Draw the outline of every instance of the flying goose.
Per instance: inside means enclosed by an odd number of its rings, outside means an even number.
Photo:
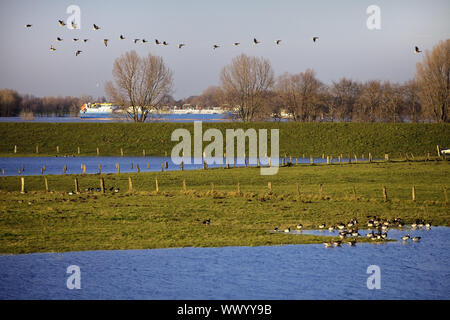
[[[282,40],[275,40],[275,42],[278,46],[280,44]]]
[[[79,38],[73,38],[73,40],[71,41],[75,42],[79,40]]]
[[[57,39],[56,40],[60,42],[61,41],[63,41],[63,38],[57,37]]]
[[[119,38],[121,39],[119,40],[124,40],[126,38],[122,35],[121,34]]]
[[[239,42],[235,42],[234,44],[233,42],[233,46],[238,46],[241,44]]]
[[[77,29],[77,26],[73,20],[71,23],[71,25],[73,29]]]
[[[315,42],[320,38],[316,36],[312,38],[313,42]]]
[[[260,43],[260,41],[259,41],[255,38],[254,37],[253,42],[255,45]]]
[[[213,49],[216,49],[220,47],[219,45],[213,45]]]
[[[181,42],[178,46],[179,50],[180,49],[184,46],[186,45],[182,43]]]
[[[165,41],[163,41],[162,44],[163,46],[167,46],[169,44]]]
[[[143,39],[142,38],[142,43],[144,43],[149,42],[147,40]]]
[[[32,24],[26,24],[25,27],[27,28],[31,28],[32,26]]]
[[[160,45],[161,44],[158,39],[155,39],[155,43],[156,45]]]
[[[105,47],[107,47],[109,39],[104,39],[103,42],[104,40]]]
[[[56,51],[56,49],[52,46],[54,45],[52,45],[51,44],[50,51],[54,52],[52,51]]]
[[[62,27],[66,26],[66,24],[63,20],[58,20],[60,26],[64,26]]]
[[[93,24],[93,30],[98,30],[101,28],[95,24]]]
[[[83,52],[81,50],[77,50],[75,53],[76,57],[77,56]]]
[[[139,41],[141,40],[139,39],[135,39],[133,40],[135,44]]]
[[[90,39],[83,39],[83,42],[85,43]]]
[[[422,52],[416,45],[414,50],[415,52],[416,53],[421,53]]]

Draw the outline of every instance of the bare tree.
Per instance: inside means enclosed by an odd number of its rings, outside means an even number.
[[[202,92],[202,94],[193,98],[192,100],[192,104],[197,105],[204,108],[218,107],[222,105],[221,100],[222,102],[223,93],[220,87],[216,86],[210,86]]]
[[[264,103],[270,89],[274,82],[274,73],[270,63],[267,59],[255,57],[249,57],[243,54],[232,60],[231,64],[224,67],[221,73],[221,87],[223,91],[224,103],[232,106],[236,108],[238,118],[244,121],[251,121],[255,120],[259,117],[259,113],[263,110]]]
[[[396,123],[402,121],[401,114],[404,106],[404,102],[402,92],[402,87],[398,84],[393,84],[388,81],[383,83],[381,88],[382,92],[382,100],[376,113],[378,119],[383,121]]]
[[[286,73],[280,76],[277,83],[277,90],[289,112],[295,121],[314,121],[321,112],[322,103],[321,99],[323,91],[326,89],[322,83],[315,76],[315,71],[308,69],[304,72],[293,75]]]
[[[162,58],[150,54],[146,57],[139,57],[134,50],[124,54],[115,60],[113,68],[113,74],[115,85],[110,81],[106,83],[105,88],[106,93],[113,101],[124,109],[129,117],[136,122],[143,122],[156,111],[157,112],[161,106],[161,100],[171,93],[173,85],[173,79],[172,72],[164,63]]]
[[[342,121],[348,121],[352,119],[353,114],[355,107],[355,105],[361,94],[362,88],[360,83],[344,77],[337,82],[333,82],[330,89],[331,99],[329,106],[330,110],[329,111],[331,120],[333,121],[336,119]]]
[[[372,80],[363,84],[362,88],[362,92],[358,99],[356,103],[356,109],[353,115],[353,120],[365,122],[373,122],[381,119],[377,119],[377,114],[383,99],[382,86],[381,82],[377,80]]]
[[[450,121],[449,110],[449,106],[450,98],[449,94],[450,86],[450,39],[438,43],[430,53],[427,49],[423,62],[417,64],[417,70],[416,77],[418,82],[420,102],[426,115],[430,120],[434,120],[440,122],[446,122]]]
[[[403,91],[402,89],[404,104],[404,114],[408,117],[410,121],[414,122],[418,122],[422,118],[421,113],[422,113],[421,109],[421,105],[419,99],[419,94],[418,96],[419,88],[416,80],[411,80],[403,84]]]

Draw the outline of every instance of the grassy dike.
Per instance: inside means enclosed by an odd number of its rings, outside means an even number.
[[[375,215],[382,218],[402,217],[408,224],[418,218],[431,221],[433,225],[450,226],[450,209],[443,189],[450,188],[449,161],[384,162],[332,165],[302,165],[280,168],[279,174],[272,176],[261,176],[258,168],[241,168],[123,174],[48,176],[50,192],[44,192],[44,178],[40,176],[26,176],[26,194],[20,194],[20,177],[0,177],[0,253],[62,252],[69,251],[121,249],[163,248],[194,246],[252,246],[309,243],[322,243],[325,238],[320,236],[283,234],[269,232],[275,227],[283,229],[289,226],[293,229],[300,222],[307,228],[316,228],[320,223],[332,224],[345,222],[354,217],[364,226],[370,216]],[[104,178],[107,190],[111,187],[120,188],[119,193],[84,192],[86,188],[99,186],[100,177]],[[81,194],[69,195],[76,177],[79,181]],[[128,180],[132,177],[134,192],[128,193]],[[382,186],[387,187],[388,201],[383,201]],[[416,189],[416,201],[411,201],[411,191],[413,184]],[[212,220],[209,226],[202,223],[208,217]],[[155,179],[158,179],[159,192],[155,192]],[[272,193],[268,189],[268,182],[272,183]],[[187,189],[183,191],[183,179]]]
[[[279,123],[262,122],[258,123],[203,123],[203,133],[209,128],[221,129],[225,140],[225,130],[234,128],[275,129],[280,129],[280,155],[305,156],[337,155],[351,156],[364,154],[367,158],[369,151],[375,157],[383,157],[387,153],[393,158],[403,158],[405,152],[423,156],[429,152],[432,156],[436,156],[436,145],[450,147],[450,124],[404,124],[382,123],[295,123],[291,122]],[[96,155],[97,147],[103,156],[120,155],[121,147],[124,155],[135,156],[142,155],[145,148],[146,155],[161,156],[169,154],[176,143],[171,141],[171,133],[178,128],[187,128],[193,134],[193,123],[147,123],[143,124],[125,123],[0,123],[0,156],[21,156],[56,155],[56,148],[59,147],[59,154],[77,154],[80,146],[80,155]],[[18,152],[13,154],[15,144]],[[38,144],[38,155],[35,151]]]

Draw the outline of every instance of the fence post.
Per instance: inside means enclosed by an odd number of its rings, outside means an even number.
[[[56,146],[56,152],[59,153],[59,146]]]
[[[15,145],[14,148],[14,153],[17,153],[17,145]]]
[[[383,186],[383,197],[385,202],[389,201],[388,200],[387,190],[385,186]]]
[[[130,175],[128,181],[129,190],[128,190],[130,193],[133,192],[133,188],[132,179]]]
[[[100,163],[98,165],[98,173],[101,174],[102,167]]]
[[[268,182],[268,192],[271,193],[272,193],[272,183],[270,182]]]
[[[143,157],[147,156],[146,155],[146,152],[144,148],[143,150]]]
[[[187,190],[186,182],[184,178],[183,180],[183,191],[186,192]]]
[[[158,180],[159,179],[155,178],[155,185],[156,193],[160,192],[159,191],[159,185]]]
[[[184,171],[184,165],[183,161],[181,161],[180,166],[180,170],[183,171]]]
[[[44,177],[45,191],[48,192],[49,192],[48,180],[47,177]]]
[[[100,178],[100,185],[101,193],[104,194],[105,192],[105,187],[104,178],[102,178],[104,177]]]
[[[120,153],[122,158],[124,156],[123,149],[124,148],[120,148]]]
[[[40,145],[36,144],[36,154],[40,153],[39,152],[39,146]]]
[[[98,157],[99,155],[99,148],[97,146],[96,151]]]
[[[79,193],[79,187],[78,178],[75,178],[74,181],[75,193]]]
[[[412,201],[416,201],[416,190],[414,184],[412,187]]]
[[[140,169],[139,164],[136,164],[136,167],[137,173],[140,173]]]
[[[120,168],[119,163],[116,163],[116,166],[117,174],[120,174]]]
[[[240,195],[241,194],[240,183],[241,182],[238,182],[237,187],[237,193]]]
[[[79,155],[80,153],[80,147],[78,145],[77,152]]]
[[[21,177],[21,194],[24,194],[25,192],[25,181],[24,177]]]

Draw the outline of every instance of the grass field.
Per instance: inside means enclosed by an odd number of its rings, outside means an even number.
[[[405,124],[383,123],[295,123],[291,122],[279,123],[271,122],[251,123],[222,123],[203,123],[203,133],[209,128],[218,128],[224,135],[226,129],[248,128],[261,129],[280,129],[280,155],[302,156],[341,155],[365,155],[367,158],[369,151],[375,157],[383,157],[386,152],[393,158],[404,158],[405,152],[423,156],[428,152],[436,156],[436,145],[450,147],[450,124]],[[77,154],[80,146],[80,155],[95,155],[98,147],[101,155],[120,155],[120,148],[126,156],[142,155],[144,148],[147,155],[160,156],[169,155],[176,142],[171,142],[171,133],[178,128],[187,128],[193,136],[193,123],[147,123],[143,124],[125,123],[0,123],[0,156],[21,156],[56,155],[56,148],[59,147],[59,154]],[[18,152],[13,154],[15,144]],[[35,151],[38,144],[38,155]]]
[[[333,165],[302,165],[281,168],[276,176],[261,176],[258,168],[211,169],[190,171],[154,172],[136,174],[103,174],[107,190],[112,187],[121,189],[118,193],[108,191],[104,194],[97,192],[84,192],[86,188],[99,186],[100,175],[47,176],[50,192],[44,192],[44,178],[40,176],[25,176],[26,194],[20,194],[20,177],[0,177],[0,253],[27,253],[34,252],[156,248],[198,246],[242,246],[273,245],[323,242],[324,238],[319,236],[297,235],[269,232],[275,227],[283,229],[289,226],[294,229],[299,222],[306,228],[313,229],[323,222],[328,225],[348,221],[355,216],[364,227],[369,215],[389,219],[401,216],[408,224],[419,218],[431,221],[433,225],[450,226],[450,212],[444,189],[450,187],[449,161],[409,162],[386,162]],[[81,194],[68,195],[74,188],[75,177],[79,182]],[[134,192],[128,192],[128,180],[132,177]],[[416,191],[416,201],[411,201],[411,191],[414,184]],[[384,201],[382,191],[383,186],[387,188],[388,202]],[[158,179],[159,192],[155,192],[155,179]],[[211,218],[211,224],[207,226],[201,222]],[[272,193],[267,189],[270,181],[272,185]],[[183,179],[187,189],[183,191]]]

